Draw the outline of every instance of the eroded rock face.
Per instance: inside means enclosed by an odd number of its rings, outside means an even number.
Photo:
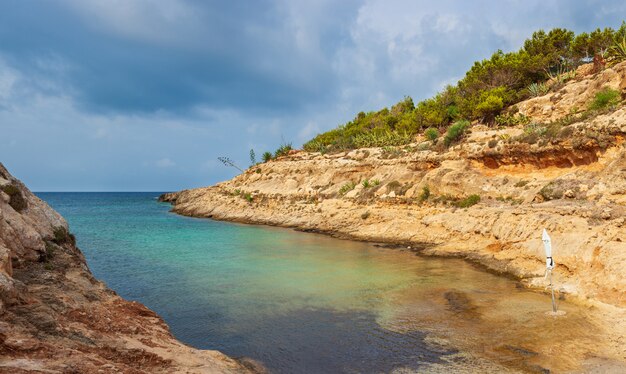
[[[238,362],[216,351],[195,350],[177,341],[170,333],[167,326],[159,316],[141,304],[124,300],[92,276],[80,251],[77,247],[64,219],[17,180],[0,163],[0,257],[0,372],[15,373],[25,372],[80,373],[113,372],[136,373],[213,373],[224,372],[237,373],[250,371]]]

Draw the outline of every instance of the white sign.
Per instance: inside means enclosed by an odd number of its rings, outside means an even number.
[[[543,241],[546,254],[546,266],[547,270],[551,270],[555,267],[554,262],[552,258],[552,254],[551,239],[546,230],[544,228],[542,236],[542,241]]]

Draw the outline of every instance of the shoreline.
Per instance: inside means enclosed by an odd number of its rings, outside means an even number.
[[[263,222],[246,219],[209,217],[200,215],[187,214],[176,211],[174,203],[166,200],[161,200],[161,197],[175,193],[168,192],[161,195],[158,201],[172,204],[171,212],[181,216],[254,226],[261,226],[292,230],[298,232],[328,236],[336,239],[368,243],[378,247],[407,251],[424,258],[459,259],[464,261],[478,270],[514,281],[529,290],[543,294],[549,294],[544,286],[532,283],[524,282],[525,278],[514,272],[506,270],[505,266],[501,265],[493,266],[497,263],[486,263],[483,259],[469,256],[462,252],[447,253],[439,252],[435,249],[442,243],[431,243],[397,240],[385,238],[365,238],[332,230],[324,230],[312,228],[304,228],[293,225],[283,225],[271,222]],[[560,299],[580,305],[614,308],[620,308],[597,300],[583,298],[577,295],[568,295],[555,290]]]
[[[420,255],[444,258],[459,258],[475,265],[488,272],[515,280],[527,288],[539,291],[547,285],[544,275],[543,248],[539,237],[530,239],[538,250],[532,252],[533,257],[528,258],[528,254],[523,254],[521,263],[515,263],[521,253],[517,251],[499,259],[499,248],[489,250],[490,246],[503,246],[490,238],[485,238],[483,234],[471,232],[460,239],[454,233],[444,232],[443,237],[449,236],[449,240],[433,241],[415,240],[405,233],[395,236],[389,231],[395,222],[383,222],[378,235],[373,235],[369,232],[350,231],[333,228],[334,220],[325,220],[322,225],[318,216],[303,214],[290,221],[282,221],[275,216],[281,211],[272,208],[269,218],[267,212],[261,213],[251,204],[233,206],[220,200],[219,196],[224,194],[217,191],[223,187],[219,185],[203,189],[202,193],[216,198],[215,206],[202,209],[196,205],[190,206],[194,200],[177,205],[176,200],[180,193],[185,194],[188,190],[177,193],[167,193],[160,196],[160,201],[172,203],[172,212],[180,215],[201,218],[207,218],[221,221],[286,228],[298,231],[322,234],[340,239],[367,242],[375,244],[385,244],[405,248],[410,246],[412,251]],[[609,303],[581,292],[574,283],[576,278],[569,265],[558,261],[565,255],[559,253],[561,248],[557,247],[555,275],[560,277],[563,281],[561,289],[556,290],[561,296],[581,304],[625,308],[619,303]],[[409,210],[409,214],[423,209],[419,207],[409,207],[405,206],[403,210]],[[367,204],[364,209],[376,215],[376,207]],[[402,214],[392,207],[386,207],[394,214]],[[435,214],[450,214],[444,210]],[[509,215],[517,216],[520,212],[513,212]],[[486,215],[478,212],[478,217]],[[471,217],[459,217],[460,220]],[[423,216],[428,217],[427,211]],[[253,214],[259,218],[252,218]],[[537,233],[542,232],[537,228]]]

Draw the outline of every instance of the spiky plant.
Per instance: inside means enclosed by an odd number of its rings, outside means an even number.
[[[549,87],[544,83],[533,83],[529,85],[527,89],[532,97],[537,97],[545,95],[549,90]]]
[[[271,161],[273,157],[273,154],[271,152],[267,152],[267,151],[262,154],[262,158],[264,163]]]
[[[620,38],[616,36],[613,39],[613,45],[608,49],[607,54],[607,59],[610,65],[614,65],[625,60],[626,60],[626,34],[622,34]]]
[[[557,64],[556,68],[552,69],[553,70],[547,69],[545,71],[547,76],[553,85],[559,86],[572,79],[577,75],[575,69],[570,68],[569,64],[565,63]]]
[[[277,158],[283,156],[287,156],[289,153],[293,148],[291,143],[287,143],[283,142],[275,152],[274,155]]]

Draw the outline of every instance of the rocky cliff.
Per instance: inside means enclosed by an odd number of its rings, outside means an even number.
[[[542,229],[546,228],[552,235],[557,265],[555,276],[562,296],[620,308],[626,307],[626,111],[623,105],[598,111],[584,111],[599,92],[608,88],[624,92],[626,85],[626,63],[595,74],[581,70],[575,79],[543,96],[527,100],[510,109],[514,116],[527,116],[529,124],[496,128],[476,123],[463,141],[451,147],[442,147],[442,138],[432,143],[422,138],[405,147],[368,148],[333,154],[294,152],[288,156],[255,166],[233,179],[213,186],[163,195],[162,200],[174,202],[174,211],[180,214],[241,222],[275,225],[327,233],[338,237],[400,244],[414,248],[423,254],[461,257],[481,264],[492,270],[514,276],[527,286],[541,288],[546,285],[543,246],[541,240]]]
[[[141,304],[124,300],[92,276],[64,219],[17,180],[0,163],[0,372],[13,373],[29,372],[70,373],[120,372],[129,373],[179,373],[249,372],[240,363],[218,352],[193,349],[177,341],[170,333],[167,326],[159,316]]]

